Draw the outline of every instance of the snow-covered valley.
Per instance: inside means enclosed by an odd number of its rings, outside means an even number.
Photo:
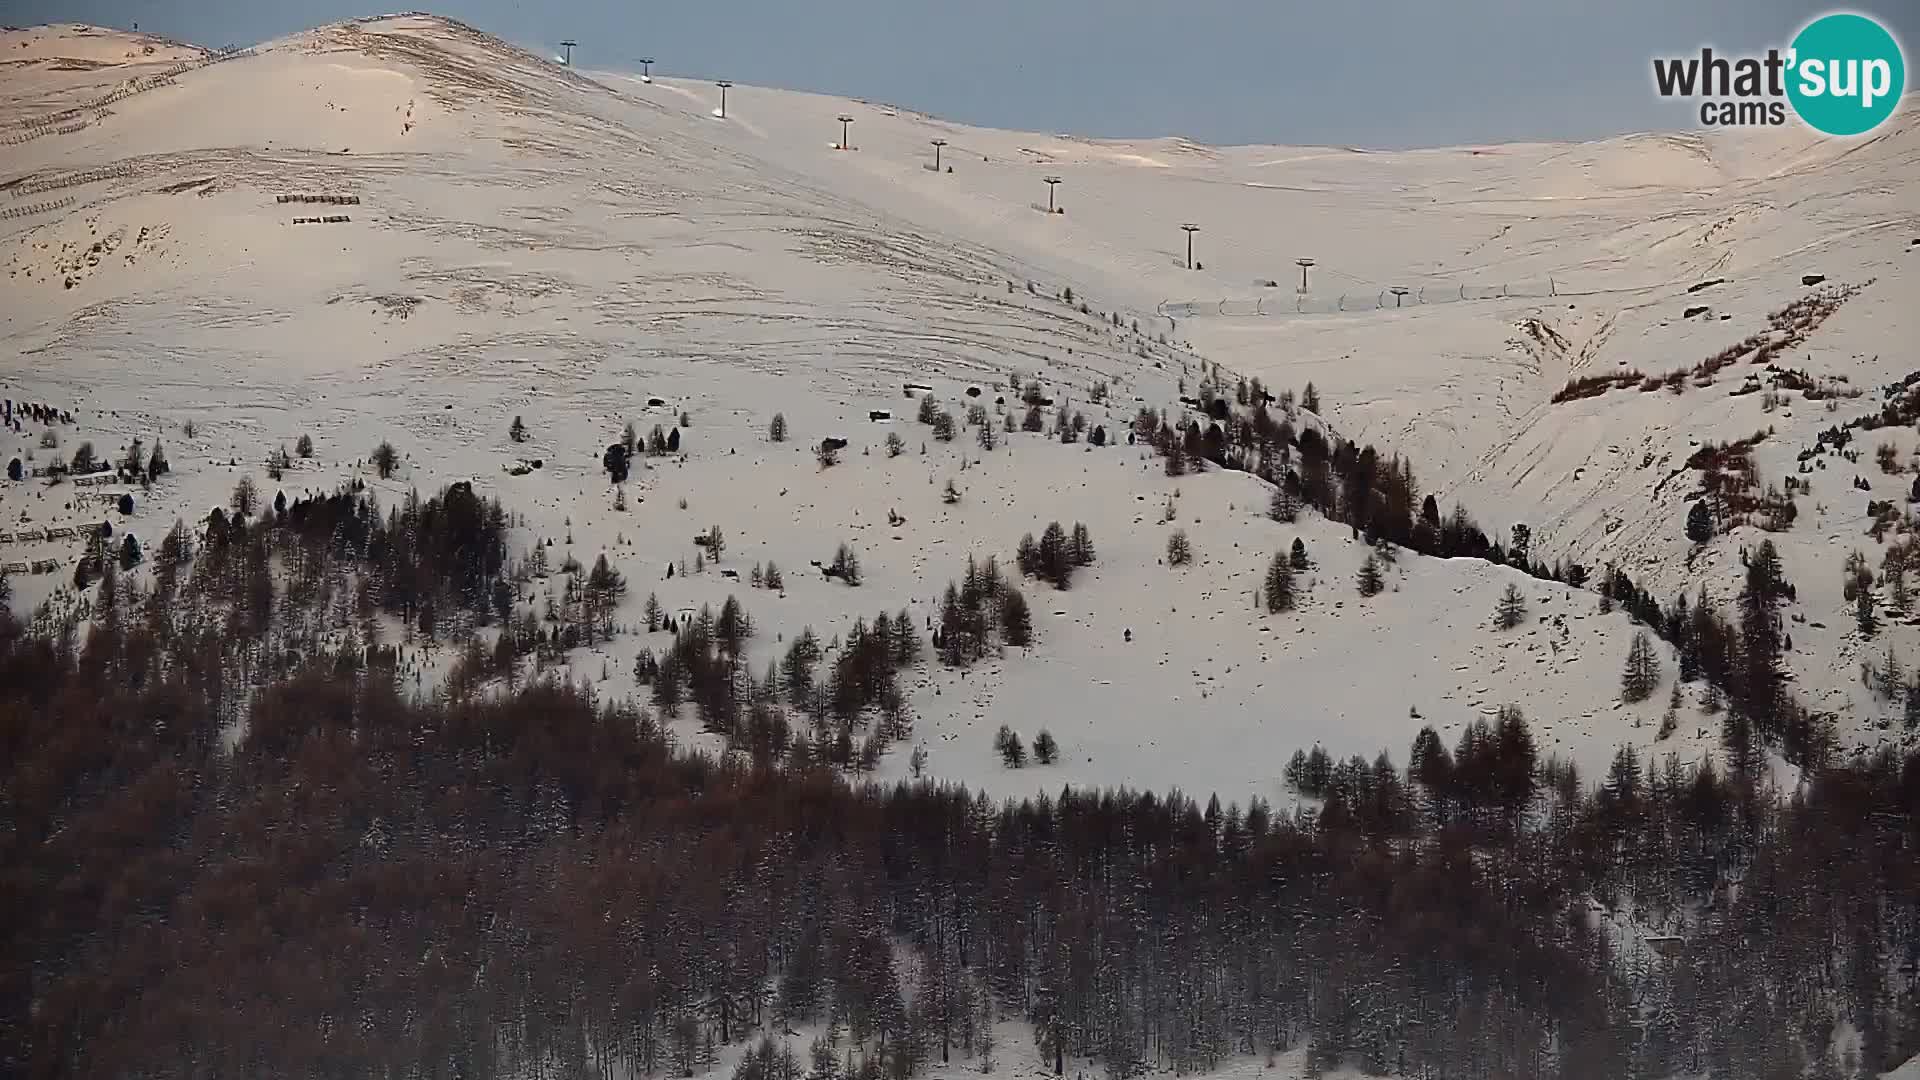
[[[1920,617],[1904,598],[1920,453],[1906,377],[1920,372],[1920,113],[1860,142],[1824,140],[1803,129],[1400,151],[1105,140],[969,128],[891,105],[734,85],[721,119],[710,83],[566,68],[432,15],[335,24],[230,54],[69,25],[0,33],[0,392],[18,423],[0,432],[0,457],[22,468],[0,491],[0,551],[17,615],[70,608],[88,535],[104,521],[151,553],[177,520],[198,531],[246,477],[269,505],[363,483],[384,510],[463,481],[513,514],[511,556],[607,563],[627,579],[610,638],[574,648],[556,665],[602,700],[651,704],[635,663],[675,639],[646,629],[648,598],[679,621],[735,597],[755,622],[743,670],[775,667],[805,628],[836,644],[856,620],[903,611],[923,635],[940,623],[947,584],[993,558],[1031,603],[1034,640],[960,667],[927,660],[901,676],[911,731],[879,757],[872,778],[933,777],[1002,799],[1114,787],[1312,809],[1284,772],[1296,749],[1407,764],[1415,734],[1431,725],[1444,744],[1518,706],[1540,747],[1596,782],[1626,746],[1639,761],[1725,764],[1718,692],[1679,678],[1681,650],[1655,634],[1656,691],[1622,702],[1622,673],[1640,627],[1599,585],[1613,566],[1663,604],[1704,594],[1734,611],[1757,545],[1772,542],[1793,597],[1781,606],[1789,691],[1848,751],[1913,747],[1920,734],[1861,665],[1920,664]],[[1275,521],[1273,482],[1213,465],[1175,475],[1135,427],[1140,412],[1207,424],[1203,391],[1231,400],[1257,379],[1289,425],[1401,460],[1444,518],[1460,505],[1502,546],[1524,525],[1535,564],[1585,568],[1585,579],[1371,545],[1360,527],[1310,510]],[[1054,523],[1086,526],[1094,554],[1063,590],[1015,570],[1018,543]],[[79,484],[44,475],[86,443],[105,461],[162,445],[168,474]],[[1689,513],[1709,487],[1703,447],[1755,437],[1715,497],[1709,538],[1689,537]],[[427,701],[458,653],[388,622]],[[613,483],[604,456],[627,427],[676,440]],[[999,728],[1056,739],[1059,760],[1009,769],[993,739]],[[1263,602],[1270,564],[1303,547],[1292,611]],[[513,610],[537,615],[564,585],[558,572],[516,584]],[[727,749],[685,709],[667,721],[681,746]],[[842,544],[859,556],[860,583],[822,573]],[[951,441],[918,418],[927,397],[957,419]],[[1775,748],[1768,774],[1784,798],[1802,776]],[[1511,629],[1495,624],[1510,589],[1524,606]],[[369,461],[383,441],[399,452],[390,476]],[[769,562],[785,572],[781,589],[754,584]],[[1842,581],[1856,549],[1870,580]],[[1169,565],[1176,530],[1194,557]]]

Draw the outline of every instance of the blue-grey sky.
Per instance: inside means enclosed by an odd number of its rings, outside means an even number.
[[[1654,97],[1649,73],[1652,56],[1782,46],[1806,20],[1833,7],[1813,0],[1362,0],[1308,4],[1281,0],[559,0],[440,0],[430,9],[549,54],[561,38],[577,39],[576,64],[592,68],[635,68],[638,56],[653,55],[661,72],[866,97],[974,124],[1114,137],[1180,135],[1212,143],[1322,143],[1398,147],[1585,136],[1694,126],[1695,109]],[[328,21],[379,12],[376,0],[0,0],[0,24],[80,21],[140,29],[210,45],[249,44]],[[1878,17],[1901,38],[1912,67],[1920,37],[1920,1],[1864,0],[1847,8]]]

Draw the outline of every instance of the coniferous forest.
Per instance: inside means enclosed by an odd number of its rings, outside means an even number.
[[[913,1076],[933,1063],[1020,1056],[1051,1069],[1119,1078],[1308,1046],[1310,1065],[1425,1077],[1855,1077],[1920,1053],[1920,754],[1819,762],[1802,793],[1783,801],[1752,768],[1730,774],[1623,754],[1598,778],[1542,755],[1518,709],[1469,727],[1451,747],[1431,729],[1374,759],[1274,761],[1312,811],[1198,794],[1076,790],[1010,803],[935,783],[873,785],[837,754],[783,752],[781,739],[718,760],[676,748],[662,717],[676,703],[614,703],[536,672],[550,634],[516,617],[503,510],[457,488],[381,515],[349,493],[175,534],[157,549],[151,587],[131,588],[108,559],[85,609],[0,625],[0,868],[0,1073],[30,1076],[693,1076],[722,1050],[787,1026],[829,1025],[834,1037],[805,1070],[817,1080]],[[372,626],[380,613],[403,620],[412,643],[471,634],[505,641],[439,694],[415,694]],[[1689,931],[1629,964],[1605,916],[1631,902],[1642,911],[1690,912]],[[570,591],[566,643],[594,640],[622,583],[597,568]],[[743,664],[725,634],[701,624],[670,663]],[[758,725],[785,730],[780,691],[744,675]],[[882,674],[873,694],[821,695],[835,713],[894,710]],[[874,672],[941,658],[870,636]],[[989,1025],[1003,1016],[1030,1021],[1035,1044],[989,1050]],[[742,1073],[787,1074],[795,1062],[753,1053]]]

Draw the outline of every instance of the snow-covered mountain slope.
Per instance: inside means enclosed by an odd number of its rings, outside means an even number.
[[[1039,644],[964,673],[922,668],[910,697],[932,772],[1009,792],[1107,782],[1279,799],[1286,756],[1317,741],[1338,755],[1404,752],[1422,722],[1447,736],[1506,701],[1527,709],[1545,746],[1597,773],[1620,742],[1651,748],[1665,699],[1614,705],[1632,626],[1584,593],[1479,563],[1402,558],[1382,595],[1362,601],[1352,586],[1363,551],[1342,525],[1266,521],[1264,486],[1241,474],[1171,477],[1119,437],[1139,406],[1174,409],[1212,362],[1283,389],[1316,382],[1336,430],[1412,457],[1423,487],[1467,504],[1492,531],[1529,522],[1545,556],[1620,563],[1667,591],[1704,581],[1725,595],[1751,528],[1720,538],[1688,568],[1681,526],[1691,477],[1671,480],[1695,440],[1777,429],[1754,456],[1766,478],[1782,478],[1815,430],[1875,406],[1874,387],[1909,370],[1916,203],[1914,124],[1851,148],[1782,133],[1725,141],[1676,136],[1395,153],[1102,141],[967,128],[890,106],[735,85],[722,120],[711,83],[576,72],[429,15],[328,26],[229,57],[183,57],[146,79],[144,58],[53,78],[33,66],[0,71],[1,119],[88,107],[54,125],[15,122],[0,175],[4,396],[77,410],[61,448],[163,442],[175,467],[127,523],[145,542],[221,503],[243,472],[293,496],[359,475],[374,444],[389,438],[409,459],[381,499],[467,477],[529,518],[521,543],[547,536],[588,563],[603,549],[633,582],[624,622],[651,591],[672,611],[738,594],[759,623],[756,670],[805,625],[829,639],[856,618],[906,606],[923,626],[968,555],[1001,557],[1050,520],[1089,525],[1100,559],[1065,594],[1030,584]],[[1802,273],[1868,286],[1778,362],[1870,389],[1835,415],[1798,400],[1763,416],[1761,395],[1739,396],[1745,364],[1679,396],[1628,389],[1557,405],[1549,400],[1570,376],[1686,366],[1765,327],[1768,313],[1803,294]],[[1782,542],[1805,609],[1831,629],[1794,629],[1801,689],[1863,712],[1837,579],[1866,497],[1829,468]],[[903,388],[924,383],[950,408],[1015,400],[1009,378],[1035,379],[1121,443],[1095,449],[1016,432],[992,449],[933,440]],[[599,457],[625,424],[669,426],[685,410],[684,459],[649,459],[618,512]],[[1316,563],[1301,612],[1268,617],[1252,601],[1267,560],[1299,535]],[[0,486],[8,529],[98,521],[74,487]],[[788,571],[784,597],[717,573],[661,577],[714,525],[728,536],[725,570],[773,559]],[[989,745],[1000,724],[1060,739],[1061,764],[1009,775]],[[62,559],[63,573],[15,575],[16,608],[34,604],[70,575],[75,542],[15,540],[6,560]],[[34,32],[34,55],[140,53],[141,39],[59,27]],[[627,634],[574,669],[623,693],[641,636]],[[857,590],[805,572],[844,541],[859,550],[868,578]],[[1487,625],[1508,581],[1525,586],[1536,621],[1505,635]],[[264,455],[308,432],[319,450],[278,485],[265,480]],[[1669,749],[1690,756],[1715,739],[1690,702]],[[1159,562],[1172,528],[1189,531],[1199,559],[1176,571]],[[822,470],[811,448],[824,436],[850,440],[838,466]],[[47,456],[30,424],[0,449]],[[1905,491],[1906,478],[1871,476],[1879,499]],[[791,423],[790,442],[765,438],[776,411]],[[1180,223],[1200,224],[1190,271]],[[1295,257],[1318,260],[1300,297]],[[543,469],[513,477],[506,466],[535,456]],[[1065,213],[1045,214],[1050,175]],[[904,745],[881,772],[906,773]],[[508,441],[518,415],[532,440]]]
[[[73,119],[62,114],[91,105],[113,94],[159,82],[185,66],[204,62],[211,54],[205,49],[148,35],[70,24],[19,29],[0,29],[0,76],[9,90],[0,97],[0,124],[9,136],[32,126],[58,126]]]

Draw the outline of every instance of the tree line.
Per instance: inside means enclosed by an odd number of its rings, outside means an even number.
[[[79,619],[0,623],[0,779],[10,825],[0,839],[0,1071],[28,1075],[578,1075],[617,1068],[693,1076],[724,1047],[782,1023],[829,1025],[806,1070],[818,1080],[912,1076],[933,1061],[1027,1053],[1059,1072],[1069,1056],[1121,1080],[1155,1068],[1206,1070],[1233,1056],[1309,1046],[1311,1064],[1423,1075],[1605,1077],[1711,1070],[1715,1076],[1800,1078],[1808,1069],[1885,1068],[1920,1049],[1920,1005],[1909,975],[1920,944],[1920,753],[1817,762],[1792,803],[1773,799],[1758,776],[1620,755],[1598,785],[1541,753],[1517,709],[1471,727],[1451,750],[1423,729],[1407,760],[1302,761],[1297,781],[1315,800],[1295,814],[1250,801],[1107,789],[1001,802],[950,784],[863,784],[822,754],[756,754],[752,726],[720,757],[677,748],[656,707],[596,700],[590,688],[538,678],[494,694],[410,695],[376,623],[350,637],[314,632],[357,602],[478,612],[488,594],[494,512],[452,491],[383,516],[348,492],[192,542],[182,530],[161,544],[151,588],[108,576]],[[878,617],[844,639],[829,676],[854,701],[900,666],[913,623]],[[1629,968],[1592,912],[1628,900],[1683,921],[1668,956]],[[1004,615],[1011,586],[990,562],[972,564],[943,607],[939,648]],[[736,605],[677,629],[710,660],[739,650],[754,628]],[[1038,1045],[992,1048],[989,1025],[1003,1015],[1031,1022]],[[1843,1021],[1864,1033],[1861,1059],[1845,1063],[1833,1035]],[[792,1073],[783,1056],[755,1051],[746,1080]],[[476,541],[472,555],[445,549],[456,534]],[[794,674],[767,677],[792,701]]]
[[[1207,466],[1248,471],[1275,485],[1268,516],[1289,524],[1306,508],[1347,525],[1382,552],[1401,547],[1428,556],[1475,558],[1517,568],[1537,578],[1586,588],[1592,573],[1583,564],[1546,563],[1533,555],[1531,529],[1516,523],[1506,544],[1489,537],[1462,505],[1443,515],[1432,494],[1421,495],[1411,461],[1322,433],[1310,407],[1301,415],[1290,391],[1275,397],[1256,380],[1244,381],[1230,398],[1216,369],[1208,374],[1189,401],[1208,422],[1204,429],[1197,417],[1176,425],[1144,406],[1135,416],[1134,435],[1166,459],[1169,475]],[[1835,752],[1833,717],[1808,710],[1790,691],[1784,657],[1792,645],[1780,608],[1796,596],[1770,539],[1741,554],[1747,574],[1730,618],[1703,589],[1691,603],[1683,593],[1665,607],[1619,568],[1607,566],[1597,583],[1603,611],[1616,605],[1679,651],[1681,682],[1704,681],[1708,708],[1722,718],[1722,739],[1737,769],[1758,769],[1765,750],[1778,747],[1793,764],[1821,764]],[[1270,566],[1266,592],[1270,609],[1284,610],[1290,584]],[[1363,564],[1359,587],[1364,596],[1378,591],[1378,564]],[[1899,692],[1920,705],[1920,677]],[[1870,611],[1858,619],[1869,636],[1875,624]]]

